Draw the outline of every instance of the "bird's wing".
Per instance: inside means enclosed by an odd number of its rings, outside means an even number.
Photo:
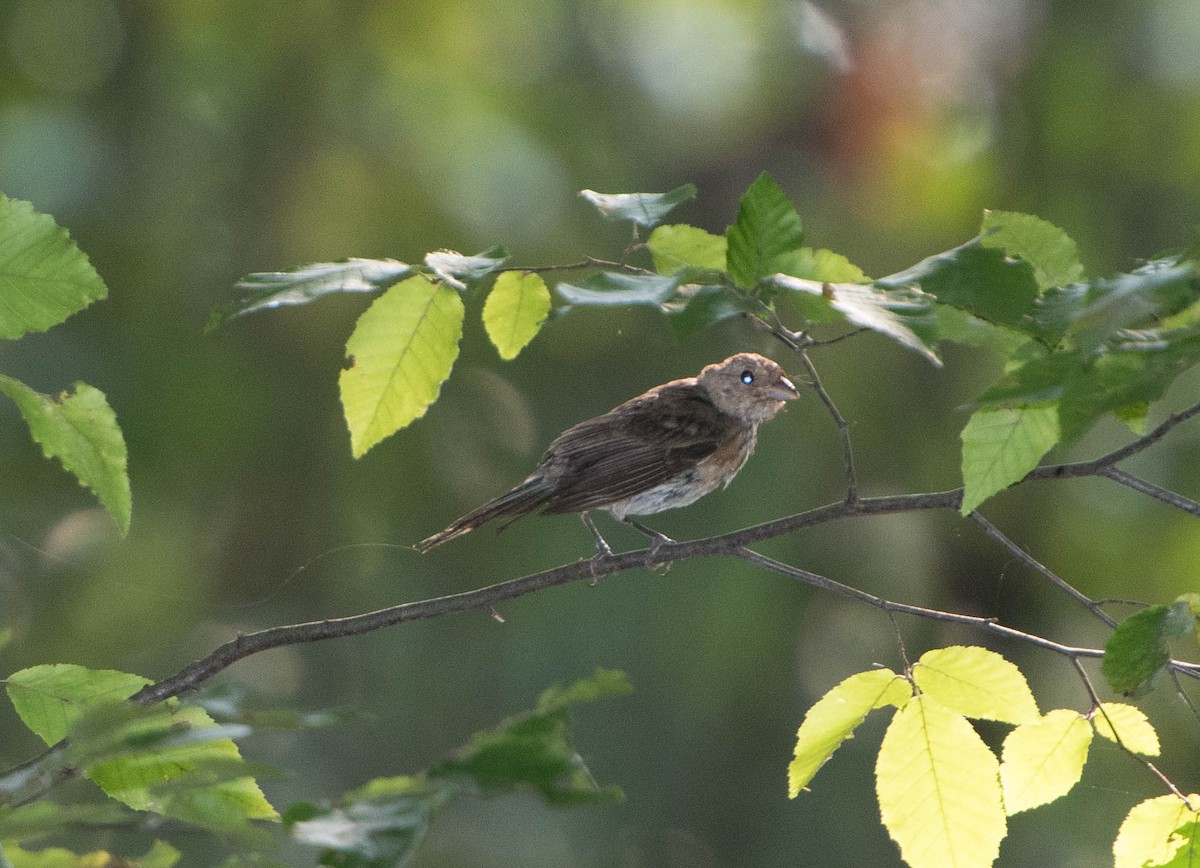
[[[705,392],[694,385],[694,380],[665,385],[625,403],[604,415],[581,423],[566,431],[549,446],[542,467],[554,470],[559,482],[547,502],[546,513],[576,512],[607,505],[653,488],[694,466],[717,449],[734,421],[715,408]]]

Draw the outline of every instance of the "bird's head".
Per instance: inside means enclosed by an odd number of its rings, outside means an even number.
[[[705,367],[699,374],[698,381],[707,391],[717,409],[757,426],[773,418],[785,402],[798,398],[797,389],[779,365],[766,357],[753,353],[738,353],[721,362]]]

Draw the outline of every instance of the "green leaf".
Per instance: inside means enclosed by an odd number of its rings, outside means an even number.
[[[1136,404],[1114,409],[1114,415],[1136,436],[1144,436],[1147,431],[1149,404],[1143,402]]]
[[[804,238],[801,219],[787,196],[769,174],[763,172],[751,185],[741,199],[736,220],[726,231],[727,247],[727,271],[736,284],[746,289],[753,289],[760,279],[780,271],[776,261],[784,255],[801,248]]]
[[[1040,288],[1044,290],[1054,286],[1063,287],[1082,280],[1083,272],[1075,242],[1060,228],[1035,216],[1015,212],[985,211],[981,228],[980,242],[982,246],[1001,249],[1010,256],[1020,257],[1031,265]]]
[[[1033,469],[1058,440],[1058,406],[1050,406],[976,410],[960,434],[963,445],[962,468],[964,491],[960,514],[965,516],[994,494],[1017,482]]]
[[[833,310],[852,324],[878,332],[917,352],[938,367],[942,364],[935,351],[937,340],[937,322],[932,298],[915,289],[902,289],[883,291],[871,286],[851,283],[824,283],[777,274],[772,279],[772,285],[795,294],[796,300],[821,309]]]
[[[680,338],[686,338],[720,321],[744,314],[756,307],[753,302],[723,286],[693,284],[681,287],[676,298],[662,306],[670,315],[670,324],[675,335]]]
[[[131,519],[131,495],[127,471],[126,446],[115,415],[102,392],[84,383],[75,383],[74,392],[64,391],[52,397],[37,392],[17,380],[0,374],[0,391],[15,401],[32,434],[47,458],[59,458],[63,467],[94,493],[116,522],[122,535],[128,534]]]
[[[696,187],[690,182],[665,193],[606,194],[584,189],[579,194],[600,211],[604,217],[613,220],[628,220],[644,228],[656,227],[677,205],[696,197]]]
[[[1067,325],[1066,331],[1078,346],[1086,350],[1105,344],[1119,330],[1157,327],[1161,320],[1184,309],[1200,298],[1200,281],[1197,277],[1197,266],[1193,263],[1178,264],[1173,260],[1157,260],[1149,263],[1131,273],[1096,281],[1079,300],[1078,306],[1066,311]],[[1060,306],[1059,315],[1064,313]]]
[[[696,268],[723,272],[726,265],[727,242],[724,236],[715,235],[696,227],[684,224],[657,226],[647,240],[647,246],[651,252],[655,268],[661,274],[671,274],[683,268]]]
[[[544,281],[538,274],[506,272],[498,276],[482,310],[483,322],[488,335],[503,360],[512,360],[536,336],[550,311],[551,297]]]
[[[900,848],[903,860],[912,868],[929,868],[990,866],[998,856],[1000,843],[1006,833],[1006,819],[1002,802],[997,759],[964,717],[949,711],[928,695],[917,695],[897,712],[885,733],[876,764],[876,789],[883,823]]]
[[[798,731],[794,758],[788,768],[788,798],[795,798],[808,784],[820,768],[865,719],[869,711],[889,705],[901,707],[912,697],[912,688],[908,681],[887,669],[877,669],[856,674],[844,680],[829,691],[809,709]]]
[[[1177,833],[1181,828],[1196,823],[1200,816],[1175,795],[1166,795],[1144,801],[1134,807],[1122,823],[1113,846],[1114,868],[1141,868],[1148,865],[1171,865],[1173,857],[1188,845],[1190,838]],[[1200,795],[1192,794],[1186,797],[1193,805],[1200,804]]]
[[[49,746],[65,738],[68,730],[90,708],[122,702],[150,682],[140,676],[109,670],[93,670],[73,664],[42,664],[13,673],[7,680],[7,691],[16,711],[24,723]]]
[[[916,286],[942,303],[963,309],[981,319],[1001,325],[1024,326],[1039,292],[1032,266],[1027,262],[1008,258],[1002,250],[982,246],[978,238],[959,247],[927,258],[909,269],[875,281],[877,288],[891,290]]]
[[[678,276],[666,276],[601,272],[590,277],[579,284],[560,283],[554,288],[568,305],[578,306],[645,305],[660,307],[675,292],[680,282]]]
[[[1192,868],[1200,863],[1200,823],[1195,820],[1190,820],[1179,827],[1172,833],[1172,839],[1177,839],[1182,841],[1171,860],[1163,864],[1161,868]]]
[[[842,255],[826,249],[816,249],[804,247],[781,255],[774,261],[778,272],[794,277],[825,283],[863,283],[869,280],[863,271]]]
[[[309,264],[290,271],[247,274],[234,287],[245,294],[239,301],[213,310],[205,331],[211,331],[228,320],[260,310],[286,306],[307,304],[329,294],[376,291],[394,283],[412,270],[410,265],[390,259],[381,260],[352,258],[341,261]]]
[[[1029,723],[1038,719],[1039,714],[1027,681],[1016,666],[997,653],[977,646],[950,646],[926,652],[913,667],[912,676],[917,687],[951,712],[974,718],[1002,721],[1015,724]]]
[[[454,756],[428,771],[432,780],[469,780],[484,792],[490,792],[522,788],[532,789],[552,804],[589,804],[619,800],[623,796],[617,787],[599,787],[571,742],[569,730],[568,704],[627,692],[628,685],[622,673],[599,670],[595,677],[562,689],[554,688],[543,695],[534,711],[508,719],[496,727],[475,734],[469,743]]]
[[[447,283],[461,290],[465,290],[468,284],[481,280],[503,265],[507,258],[505,248],[497,246],[474,256],[469,256],[448,249],[425,254],[425,263],[439,277]]]
[[[346,794],[341,805],[336,807],[303,805],[293,805],[284,815],[293,839],[305,845],[323,848],[319,864],[346,866],[391,866],[407,864],[426,835],[431,819],[455,791],[452,785],[432,783],[418,777],[375,779],[358,791]]]
[[[422,416],[435,400],[458,354],[465,308],[457,292],[416,275],[385,291],[359,319],[345,349],[351,365],[340,373],[339,384],[354,457],[361,457],[374,445]]]
[[[8,804],[0,805],[0,841],[21,841],[26,843],[53,836],[61,836],[82,827],[135,822],[137,818],[129,809],[112,800],[96,803],[59,804],[43,800],[14,807]]]
[[[1111,688],[1117,692],[1125,694],[1140,692],[1157,676],[1169,659],[1164,628],[1169,611],[1169,607],[1158,605],[1148,607],[1121,622],[1106,643],[1102,666],[1102,671]]]
[[[27,333],[45,331],[96,301],[106,297],[107,290],[103,281],[68,235],[50,216],[36,212],[30,203],[0,195],[0,338],[18,338]]]
[[[0,849],[10,868],[118,868],[170,868],[180,860],[181,853],[163,841],[155,841],[150,851],[136,859],[119,858],[106,851],[93,851],[83,854],[76,854],[63,848],[51,848],[38,851],[27,851],[14,843],[4,843]]]
[[[1121,744],[1130,751],[1149,756],[1159,756],[1160,746],[1156,731],[1142,711],[1136,707],[1123,703],[1107,702],[1101,704],[1093,714],[1091,720],[1098,734],[1111,741]]]
[[[1023,724],[1011,731],[1004,741],[1000,771],[1006,811],[1010,815],[1054,801],[1069,792],[1080,779],[1093,737],[1093,730],[1084,717],[1073,710],[1057,708],[1038,720]]]

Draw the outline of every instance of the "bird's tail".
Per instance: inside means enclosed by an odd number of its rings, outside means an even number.
[[[508,492],[484,504],[456,520],[441,531],[417,543],[416,549],[423,554],[448,541],[465,534],[490,521],[501,518],[517,519],[545,505],[554,487],[542,477],[535,476],[529,478]]]

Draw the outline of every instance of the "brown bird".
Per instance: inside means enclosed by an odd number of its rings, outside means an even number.
[[[612,553],[587,513],[600,507],[649,536],[657,547],[669,539],[627,518],[631,515],[645,515],[687,505],[732,480],[755,449],[758,426],[774,417],[785,402],[799,397],[796,389],[778,364],[756,353],[740,353],[704,368],[698,376],[675,380],[653,388],[604,414],[569,428],[551,443],[534,472],[513,489],[470,512],[415,546],[423,553],[495,519],[514,520],[539,509],[544,515],[577,512],[594,536],[599,554]]]

